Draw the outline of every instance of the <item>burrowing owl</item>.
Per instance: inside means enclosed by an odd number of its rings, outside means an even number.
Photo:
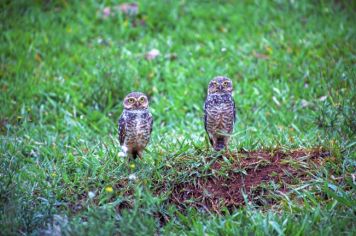
[[[234,125],[236,118],[235,104],[232,95],[233,88],[232,86],[232,82],[228,77],[219,76],[211,80],[208,87],[208,94],[204,106],[204,111],[205,115],[204,117],[205,129],[208,134],[210,142],[215,150],[219,151],[225,148],[228,149],[228,143],[230,135],[233,131]]]
[[[133,92],[128,94],[125,98],[123,103],[124,107],[123,113],[121,115],[118,122],[119,130],[119,138],[120,144],[124,150],[128,152],[128,154],[135,158],[138,156],[142,158],[142,153],[149,141],[152,130],[153,120],[152,116],[148,108],[149,104],[148,99],[146,95],[140,92]]]

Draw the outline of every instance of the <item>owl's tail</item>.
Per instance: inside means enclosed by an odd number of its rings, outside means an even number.
[[[225,145],[224,138],[217,138],[216,145],[215,144],[215,149],[216,151],[220,151],[225,148]]]

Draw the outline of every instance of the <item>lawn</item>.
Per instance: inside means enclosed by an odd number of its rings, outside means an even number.
[[[121,5],[122,1],[1,1],[0,132],[0,235],[269,235],[356,235],[356,201],[356,58],[355,1],[304,0],[244,1],[155,1],[143,0],[134,5]],[[209,145],[203,123],[203,105],[209,81],[216,75],[226,75],[233,81],[237,120],[230,147],[231,155],[214,152]],[[119,155],[120,147],[117,138],[117,121],[123,109],[122,100],[130,91],[142,91],[149,96],[154,122],[152,137],[142,159],[130,160]],[[150,59],[151,49],[160,53]]]

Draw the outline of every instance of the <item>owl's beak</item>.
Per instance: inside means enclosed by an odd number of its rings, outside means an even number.
[[[218,86],[218,90],[221,91],[223,90],[223,86],[221,84]]]
[[[138,102],[135,103],[136,108],[138,108],[140,105],[140,103]]]

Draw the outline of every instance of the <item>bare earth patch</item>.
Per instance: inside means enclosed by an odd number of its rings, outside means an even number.
[[[188,206],[194,206],[200,209],[211,210],[218,212],[224,207],[230,208],[237,207],[245,203],[244,193],[248,200],[258,205],[274,204],[273,194],[287,191],[297,184],[310,178],[308,174],[313,172],[318,166],[322,165],[324,158],[330,156],[330,152],[320,149],[296,150],[285,152],[279,150],[269,151],[262,150],[247,152],[241,152],[234,154],[227,160],[219,158],[213,162],[210,168],[212,174],[205,177],[200,177],[191,182],[179,184],[175,186],[169,200],[172,203],[177,205],[181,208]],[[225,165],[229,165],[227,169]]]
[[[214,158],[208,158],[203,162],[193,164],[202,164],[192,168],[190,163],[186,165],[184,159],[190,159],[191,157],[182,157],[174,169],[187,174],[192,178],[179,183],[174,177],[165,179],[153,186],[153,191],[155,195],[163,194],[168,196],[167,203],[176,205],[179,209],[183,210],[188,207],[194,207],[198,209],[219,213],[223,208],[232,209],[244,205],[247,200],[259,206],[270,206],[276,203],[281,193],[285,193],[294,188],[301,186],[303,182],[310,180],[313,173],[317,172],[318,168],[330,157],[330,152],[319,148],[313,149],[300,149],[288,151],[272,150],[241,151],[237,153],[233,153],[227,158],[220,157]],[[117,211],[133,207],[135,203],[134,198],[134,190],[135,182],[131,183],[129,179],[121,179],[113,187],[116,193],[108,194],[107,202],[116,202],[118,194],[123,197],[122,201],[114,205]],[[77,201],[67,203],[70,210],[75,214],[83,210],[89,200],[87,193],[82,193],[77,196]],[[90,201],[96,205],[100,205],[99,193],[104,190],[99,188],[96,195]],[[173,168],[170,165],[168,169]]]

